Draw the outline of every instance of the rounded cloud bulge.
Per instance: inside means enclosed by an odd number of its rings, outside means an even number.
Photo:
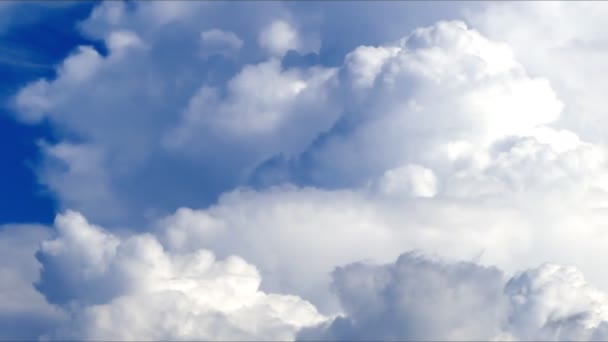
[[[14,244],[6,253],[22,255],[23,263],[1,262],[0,298],[17,292],[25,304],[0,309],[0,328],[9,324],[5,316],[35,312],[31,339],[138,340],[598,340],[608,339],[608,278],[604,271],[608,193],[606,146],[597,133],[603,126],[596,90],[601,88],[601,77],[594,77],[589,93],[577,70],[587,70],[578,64],[566,69],[568,59],[587,60],[601,70],[599,37],[595,30],[568,22],[534,51],[525,32],[538,35],[546,21],[519,22],[513,12],[536,18],[543,7],[557,23],[571,11],[577,19],[587,5],[498,4],[470,5],[459,3],[449,4],[468,11],[444,13],[440,5],[357,4],[343,16],[360,15],[370,30],[351,29],[362,34],[344,36],[345,29],[334,21],[338,5],[269,2],[107,2],[99,3],[77,27],[84,36],[105,46],[76,46],[55,69],[55,76],[26,83],[10,100],[16,119],[30,125],[49,124],[58,139],[38,143],[43,158],[35,167],[39,181],[56,197],[59,208],[53,227],[32,228],[32,234],[11,239],[0,232],[0,246]],[[418,10],[425,22],[404,19],[397,36],[393,22],[412,13]],[[556,60],[541,62],[556,48]]]
[[[42,242],[37,256],[42,265],[41,277],[36,286],[50,302],[59,306],[69,313],[70,319],[43,337],[52,339],[117,340],[260,340],[290,340],[301,327],[315,325],[326,319],[308,302],[296,296],[267,293],[258,290],[261,279],[256,267],[235,255],[218,261],[212,252],[202,249],[192,253],[172,253],[164,249],[155,236],[146,233],[123,237],[116,236],[100,227],[92,225],[80,214],[68,211],[55,219],[56,237]]]
[[[347,263],[331,271],[331,288],[342,308],[338,314],[327,316],[320,314],[313,304],[297,296],[264,292],[259,289],[261,278],[257,268],[236,255],[217,260],[213,253],[203,248],[189,252],[173,252],[155,234],[141,233],[119,236],[89,222],[77,212],[67,212],[56,217],[54,236],[44,237],[36,253],[43,270],[35,286],[52,304],[59,317],[41,337],[46,340],[82,339],[87,340],[185,340],[198,339],[221,340],[383,340],[604,340],[608,331],[608,294],[589,284],[576,267],[544,263],[535,268],[510,273],[473,261],[458,261],[412,252],[399,255],[397,259],[383,264],[368,262]]]

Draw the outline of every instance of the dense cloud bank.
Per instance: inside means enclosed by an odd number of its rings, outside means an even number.
[[[481,5],[449,4],[466,12],[447,14],[434,5],[356,3],[344,16],[359,12],[370,27],[359,35],[339,37],[346,28],[328,18],[339,10],[336,4],[183,2],[110,2],[98,4],[87,20],[77,24],[83,35],[106,47],[78,46],[56,68],[56,77],[38,80],[22,87],[11,100],[16,119],[34,125],[44,121],[56,131],[57,142],[40,141],[43,159],[37,170],[40,182],[54,193],[61,208],[53,227],[3,227],[0,232],[2,252],[0,297],[15,298],[0,310],[0,339],[167,340],[179,339],[232,340],[377,340],[606,340],[608,278],[605,273],[608,184],[603,112],[604,37],[595,28],[608,6],[601,3],[492,3]],[[29,330],[4,328],[23,315],[28,317]],[[396,28],[411,11],[421,15]]]
[[[43,242],[37,255],[43,267],[37,289],[45,294],[47,300],[64,308],[70,315],[70,320],[46,337],[60,339],[125,340],[201,340],[290,340],[299,328],[319,323],[325,319],[310,303],[294,296],[265,293],[259,290],[260,276],[256,268],[239,257],[233,256],[218,261],[212,252],[202,249],[189,253],[171,253],[166,251],[153,234],[142,234],[121,238],[89,223],[79,213],[67,212],[56,219],[57,237]]]
[[[411,253],[401,255],[394,263],[383,265],[373,265],[357,263],[338,268],[333,274],[333,286],[347,314],[319,328],[303,330],[299,338],[318,340],[578,340],[606,340],[608,331],[607,295],[588,285],[579,271],[575,268],[549,264],[518,273],[508,279],[500,270],[469,262],[451,263]]]
[[[331,274],[331,290],[339,300],[342,310],[337,316],[322,316],[311,303],[297,296],[264,292],[259,289],[261,278],[257,268],[236,255],[220,260],[205,248],[186,253],[171,252],[153,233],[119,236],[91,224],[77,212],[67,212],[57,217],[53,236],[39,228],[29,228],[32,234],[45,234],[22,239],[0,235],[0,244],[12,243],[16,249],[41,239],[36,256],[43,269],[35,286],[51,304],[46,303],[39,294],[23,290],[19,311],[28,302],[38,315],[46,312],[45,330],[35,330],[43,339],[128,340],[179,340],[200,339],[223,340],[370,340],[466,340],[604,340],[608,331],[608,294],[588,284],[579,270],[573,267],[547,264],[510,275],[497,268],[469,261],[456,262],[413,252],[400,255],[395,262],[384,264],[357,262],[337,267]],[[24,274],[13,277],[18,282],[38,278]],[[2,289],[2,295],[10,299],[10,289]],[[11,309],[5,306],[2,314],[11,314]]]

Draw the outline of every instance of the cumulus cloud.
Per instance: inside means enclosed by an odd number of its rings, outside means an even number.
[[[299,38],[298,33],[287,21],[279,20],[272,23],[261,31],[258,40],[260,45],[268,50],[271,54],[279,57],[284,55],[288,50],[298,50],[301,46],[300,38]]]
[[[223,31],[218,29],[212,29],[201,32],[202,49],[205,55],[216,53],[230,54],[234,51],[239,50],[244,44],[243,40],[238,37],[235,33],[227,31]]]
[[[605,289],[608,284],[602,265],[588,261],[605,259],[608,188],[605,147],[589,125],[574,115],[581,107],[586,117],[598,117],[597,105],[584,106],[568,90],[585,91],[581,77],[555,71],[568,60],[561,49],[555,62],[543,63],[554,42],[572,53],[578,36],[595,36],[595,31],[556,28],[550,40],[537,51],[527,41],[543,41],[535,30],[529,37],[503,35],[521,12],[534,19],[546,8],[558,19],[568,11],[560,5],[491,4],[482,12],[470,12],[468,21],[442,21],[375,42],[379,33],[370,32],[331,65],[314,64],[327,58],[332,39],[315,28],[317,17],[289,13],[301,5],[273,2],[256,5],[238,2],[244,20],[220,20],[238,5],[210,2],[101,3],[80,26],[85,36],[105,43],[107,51],[78,46],[56,69],[55,78],[38,80],[24,87],[13,100],[19,118],[30,123],[48,121],[61,135],[57,144],[40,143],[45,158],[39,171],[41,181],[57,194],[61,207],[78,209],[57,217],[57,237],[43,243],[37,255],[44,268],[36,288],[72,318],[46,337],[80,339],[293,339],[301,328],[313,326],[342,311],[343,317],[302,333],[301,338],[370,339],[602,339],[605,329],[605,294],[587,285],[580,272]],[[348,264],[361,259],[389,263],[406,250],[418,250],[476,262],[454,264],[409,254],[388,265]],[[546,265],[511,276],[514,272],[549,260],[578,268]],[[298,58],[312,51],[311,63],[287,63],[287,53]],[[329,290],[330,272],[338,266],[332,277],[336,295]]]
[[[161,218],[163,240],[171,251],[194,251],[203,246],[225,257],[235,253],[257,264],[264,276],[263,288],[299,294],[325,309],[336,307],[326,289],[327,273],[335,267],[365,257],[387,262],[406,249],[418,248],[466,259],[483,252],[488,261],[511,270],[527,259],[540,262],[552,257],[571,262],[587,271],[597,271],[592,265],[584,265],[582,255],[597,257],[601,252],[586,248],[579,234],[581,256],[558,253],[578,229],[596,242],[606,239],[598,231],[606,202],[603,148],[583,140],[575,133],[550,127],[559,117],[562,106],[546,79],[530,76],[505,44],[489,40],[462,22],[444,22],[418,29],[394,44],[354,49],[338,69],[317,66],[285,69],[276,57],[246,65],[225,79],[226,85],[196,81],[181,72],[181,64],[169,64],[162,48],[172,39],[155,37],[151,32],[165,32],[165,27],[148,27],[123,21],[124,15],[137,18],[157,5],[142,5],[131,10],[109,3],[98,8],[84,26],[121,39],[106,57],[86,48],[66,59],[57,80],[37,82],[23,89],[17,98],[36,91],[37,84],[45,84],[41,97],[57,105],[45,111],[51,120],[85,136],[87,143],[62,143],[46,151],[47,158],[60,163],[49,165],[42,177],[62,199],[62,205],[80,209],[96,223],[112,219],[124,228],[129,216]],[[296,182],[302,186],[229,192],[213,205],[214,196],[244,181],[256,166],[274,155],[271,160],[255,172],[261,183]],[[184,52],[185,58],[200,63],[199,45],[203,28],[197,27],[191,49]],[[82,103],[76,95],[93,84],[97,90],[97,108]],[[135,71],[151,77],[147,87],[135,86],[130,75]],[[88,75],[79,73],[82,60],[96,66]],[[554,211],[563,212],[559,219],[551,216]],[[75,181],[96,186],[73,186]],[[111,27],[96,27],[101,22]]]
[[[606,339],[608,317],[608,295],[588,283],[575,267],[549,264],[512,274],[473,262],[450,262],[416,253],[402,254],[395,263],[379,264],[360,262],[339,266],[332,273],[332,292],[339,298],[341,314],[328,320],[310,303],[296,296],[264,292],[259,289],[261,278],[255,266],[234,255],[218,261],[211,251],[199,248],[190,252],[176,252],[153,234],[117,235],[91,224],[77,212],[66,212],[55,219],[56,236],[50,239],[47,231],[32,241],[43,240],[36,255],[43,269],[35,287],[57,308],[51,306],[29,288],[31,301],[37,315],[44,306],[54,321],[45,316],[40,329],[30,332],[46,339],[126,340],[205,339],[321,340],[460,340],[464,339],[499,340],[569,340]],[[181,210],[179,220],[165,220],[169,230],[181,225],[214,231],[222,226],[202,213]],[[15,310],[23,310],[28,306],[22,301],[14,305]],[[7,272],[16,272],[20,268],[8,265]],[[27,278],[35,279],[36,267]],[[31,249],[22,249],[22,253],[33,253]]]
[[[280,60],[272,59],[256,65],[247,66],[228,83],[227,88],[228,95],[221,99],[218,89],[204,86],[194,95],[183,114],[182,119],[175,128],[168,132],[166,142],[171,147],[187,146],[186,149],[195,148],[190,146],[208,145],[212,139],[200,135],[200,131],[208,131],[208,135],[218,135],[220,139],[237,144],[242,140],[252,140],[257,145],[265,148],[267,152],[257,159],[265,160],[274,153],[281,152],[289,154],[301,150],[308,145],[317,132],[329,128],[336,116],[324,113],[326,92],[325,84],[335,73],[333,69],[318,68],[310,70],[281,70]],[[282,140],[283,146],[279,146],[278,139]],[[293,133],[286,136],[286,132]]]
[[[210,250],[200,248],[190,252],[175,252],[153,233],[118,235],[91,224],[77,212],[66,212],[55,219],[55,236],[51,238],[48,231],[37,228],[24,232],[34,235],[29,249],[14,243],[18,235],[0,236],[0,243],[7,243],[3,251],[14,257],[16,247],[33,261],[33,249],[38,248],[37,257],[43,267],[36,287],[56,308],[47,303],[24,282],[21,295],[15,297],[15,287],[6,276],[3,283],[13,298],[22,298],[2,310],[14,316],[19,310],[38,315],[46,310],[47,314],[29,338],[41,336],[46,339],[125,340],[201,339],[328,340],[583,340],[604,340],[608,331],[608,295],[588,283],[576,267],[544,264],[537,268],[512,273],[473,262],[453,262],[417,253],[401,254],[394,263],[381,264],[358,262],[338,266],[331,274],[331,290],[339,299],[341,313],[334,319],[321,315],[313,305],[297,296],[270,293],[259,290],[261,278],[255,266],[234,255],[218,261]],[[202,213],[182,210],[178,221],[165,220],[170,230],[181,224],[211,230],[222,227]],[[10,264],[4,270],[5,274],[28,273],[27,279],[37,279],[37,266],[24,269]]]
[[[40,335],[52,329],[67,319],[66,315],[60,310],[47,303],[42,295],[33,288],[32,283],[38,280],[39,276],[40,265],[34,256],[40,242],[50,237],[51,231],[43,226],[23,225],[6,225],[0,227],[0,303],[0,340],[34,340]]]
[[[61,155],[46,153],[45,157],[52,161],[41,177],[58,195],[63,208],[77,208],[94,219],[113,224],[142,223],[144,217],[169,213],[184,203],[195,206],[207,205],[220,193],[244,181],[248,173],[262,161],[274,155],[299,153],[322,131],[329,129],[339,113],[327,101],[334,69],[321,66],[285,69],[279,57],[260,58],[266,49],[256,41],[266,25],[287,16],[282,4],[274,2],[253,7],[244,3],[237,11],[249,14],[237,26],[218,19],[235,10],[232,4],[208,4],[184,2],[137,4],[101,3],[79,27],[87,37],[102,42],[108,48],[103,53],[90,46],[79,46],[57,67],[55,78],[35,81],[22,88],[12,100],[18,118],[31,124],[46,120],[61,132],[60,146],[100,151],[99,167],[82,177],[112,179],[109,183],[98,182],[104,194],[117,200],[125,210],[120,214],[110,206],[98,206],[94,211],[90,206],[91,195],[64,184],[63,180],[73,176],[61,166]],[[299,35],[297,41],[304,45],[313,34],[309,30]],[[181,177],[175,177],[174,170],[183,170]],[[63,159],[64,164],[71,164],[74,159]],[[193,192],[192,184],[199,184],[199,189]],[[154,186],[142,184],[153,181]],[[206,177],[200,177],[202,169]]]
[[[242,340],[246,339],[285,340],[292,339],[299,328],[320,323],[325,319],[312,304],[295,296],[266,293],[259,290],[261,279],[256,267],[235,256],[218,261],[212,252],[202,249],[189,253],[173,253],[166,250],[152,234],[143,234],[120,237],[88,223],[84,217],[75,212],[68,211],[56,219],[57,236],[42,243],[37,256],[43,267],[37,288],[49,301],[62,307],[70,314],[71,319],[43,337],[54,339],[118,340],[146,340],[183,339]]]
[[[388,170],[372,185],[378,188],[378,191],[386,194],[412,196],[415,197],[434,197],[437,193],[437,180],[432,170],[423,167],[418,165],[407,165]]]
[[[202,245],[222,255],[239,254],[258,265],[264,277],[264,286],[275,291],[285,289],[311,300],[322,309],[331,311],[337,308],[328,292],[326,274],[335,267],[358,259],[391,260],[404,250],[418,249],[461,259],[481,257],[483,261],[513,271],[524,265],[550,260],[574,264],[584,270],[597,284],[608,284],[600,265],[586,261],[602,259],[604,255],[601,245],[607,241],[601,224],[606,217],[605,207],[606,193],[601,182],[605,166],[593,170],[593,163],[584,166],[587,151],[567,152],[562,155],[531,139],[525,139],[523,145],[498,153],[497,161],[480,170],[473,168],[437,181],[440,185],[433,188],[426,177],[429,173],[419,169],[418,180],[409,173],[403,178],[404,188],[390,187],[383,175],[376,185],[355,190],[324,190],[312,188],[280,187],[259,191],[242,189],[223,195],[217,204],[203,210],[181,209],[161,221],[159,231],[169,249],[188,251]],[[399,177],[398,173],[387,177]]]
[[[605,63],[608,42],[603,32],[604,23],[603,18],[608,11],[606,4],[595,2],[574,3],[564,2],[542,2],[537,3],[504,3],[486,4],[480,9],[467,11],[467,20],[485,35],[493,39],[508,43],[521,63],[532,73],[543,76],[550,80],[559,97],[567,103],[559,126],[567,127],[584,136],[591,141],[606,143],[603,127],[607,124],[602,114],[604,110],[603,86],[608,70]],[[560,21],[560,25],[553,24]]]
[[[548,81],[542,78],[528,76],[524,68],[516,61],[507,45],[489,40],[462,22],[441,22],[429,27],[419,28],[396,44],[378,47],[360,47],[348,54],[340,71],[341,99],[343,114],[330,134],[325,135],[300,156],[261,168],[260,173],[276,172],[276,168],[286,169],[292,180],[325,187],[343,187],[356,186],[391,169],[410,163],[451,171],[441,151],[447,145],[463,141],[478,146],[488,146],[500,139],[516,135],[527,135],[538,126],[551,123],[558,118],[563,105],[557,98]]]
[[[510,278],[497,268],[481,266],[470,262],[449,262],[412,253],[400,255],[396,262],[383,265],[357,263],[338,268],[333,273],[333,287],[347,313],[317,328],[304,329],[298,338],[305,340],[532,340],[572,340],[605,339],[608,326],[607,295],[588,284],[577,269],[553,264],[545,264],[537,268],[519,272]]]

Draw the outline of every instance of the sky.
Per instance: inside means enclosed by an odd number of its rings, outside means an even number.
[[[603,2],[311,1],[0,1],[0,229],[0,340],[457,340],[608,340],[608,279],[603,262],[608,256],[608,146],[604,91],[608,77],[608,39],[604,33],[608,4]]]

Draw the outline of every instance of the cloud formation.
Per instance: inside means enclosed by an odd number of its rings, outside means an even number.
[[[45,337],[55,339],[116,340],[174,340],[178,339],[231,340],[290,340],[301,327],[317,324],[325,319],[310,303],[295,296],[266,293],[259,290],[260,276],[256,267],[235,256],[218,261],[212,252],[202,249],[192,253],[180,254],[166,251],[153,234],[144,234],[120,237],[88,223],[84,217],[74,212],[67,212],[56,219],[57,236],[42,243],[37,255],[43,267],[37,288],[49,301],[62,307],[70,314],[70,320]]]
[[[314,5],[305,11],[300,3],[140,2],[102,2],[79,27],[82,33],[104,47],[78,46],[56,68],[56,77],[38,80],[23,87],[13,98],[16,118],[30,124],[48,122],[58,134],[58,142],[40,142],[44,158],[38,169],[40,179],[57,197],[64,214],[57,216],[52,240],[43,234],[16,244],[28,255],[27,274],[15,271],[22,266],[9,264],[2,294],[24,284],[22,312],[40,311],[53,318],[35,333],[51,339],[406,339],[602,339],[606,336],[606,275],[600,261],[605,259],[608,188],[606,150],[601,135],[601,71],[592,79],[594,90],[587,93],[582,71],[601,70],[600,58],[560,73],[567,61],[585,59],[588,48],[601,57],[601,34],[587,26],[568,25],[550,29],[550,39],[542,41],[543,11],[550,10],[551,25],[567,14],[581,17],[588,6],[520,3],[492,4],[466,14],[467,20],[433,20],[407,32],[383,22],[354,37],[336,43],[340,25],[307,10],[321,8],[321,14],[335,13],[338,5]],[[469,262],[453,263],[404,252],[414,250]],[[522,33],[519,13],[538,25]],[[36,255],[42,267],[38,280],[34,245],[44,239]],[[380,15],[363,3],[353,7],[370,10],[364,20]],[[237,9],[243,20],[222,20]],[[381,4],[381,9],[424,5]]]
[[[41,226],[27,225],[6,225],[0,227],[0,303],[0,340],[34,340],[65,320],[67,316],[62,312],[45,301],[44,296],[33,288],[32,283],[39,279],[40,265],[35,257],[35,253],[41,241],[49,238],[51,234],[50,229]]]
[[[408,163],[414,163],[439,169],[443,172],[454,172],[444,151],[451,145],[464,143],[480,147],[487,147],[503,137],[529,135],[535,127],[551,123],[558,119],[562,106],[546,79],[528,76],[524,68],[516,61],[507,45],[488,40],[462,22],[439,22],[431,27],[419,28],[393,45],[375,47],[365,46],[359,47],[347,55],[339,73],[341,92],[338,96],[343,112],[337,125],[301,155],[276,166],[276,162],[260,172],[289,173],[288,179],[324,187],[352,187],[380,175],[387,170]],[[277,167],[288,171],[278,171]]]
[[[45,167],[41,169],[41,179],[58,196],[61,207],[78,209],[98,221],[115,225],[144,223],[146,217],[167,215],[181,204],[196,206],[208,205],[222,192],[244,181],[248,173],[260,163],[276,154],[290,155],[301,152],[320,132],[329,129],[339,114],[329,103],[328,80],[334,75],[334,69],[321,66],[282,68],[281,56],[290,49],[306,53],[314,31],[296,31],[297,24],[280,2],[252,6],[243,3],[238,12],[249,13],[238,25],[217,19],[234,10],[234,5],[218,3],[196,4],[187,2],[127,4],[107,2],[100,4],[80,26],[86,36],[103,43],[107,51],[99,51],[91,46],[78,46],[56,69],[56,78],[38,80],[22,88],[12,101],[19,120],[31,123],[47,120],[62,133],[59,146],[47,148]],[[89,179],[98,184],[105,202],[117,204],[91,207],[91,194],[64,183],[78,173],[77,178]],[[66,150],[68,145],[71,150],[96,150],[96,168],[74,170],[75,165],[84,163],[82,153],[58,154],[51,151]],[[281,54],[267,53],[269,46],[281,50]]]
[[[560,126],[569,128],[586,137],[589,141],[606,143],[603,127],[607,124],[603,119],[604,101],[602,89],[608,70],[605,64],[607,40],[603,32],[604,23],[602,19],[608,11],[608,7],[600,3],[539,2],[530,4],[500,3],[487,4],[477,11],[470,11],[467,16],[467,20],[489,38],[505,42],[509,45],[518,59],[532,73],[541,75],[550,80],[557,94],[565,103],[564,114],[559,122]],[[562,25],[552,25],[558,21]]]
[[[290,340],[296,338],[306,340],[438,340],[480,339],[485,340],[601,340],[606,338],[608,317],[608,295],[589,284],[575,267],[546,264],[510,275],[497,268],[472,262],[452,262],[416,253],[401,254],[395,262],[384,264],[358,262],[337,267],[331,274],[333,292],[339,300],[343,311],[338,317],[329,319],[320,314],[312,304],[296,296],[266,293],[259,290],[260,276],[256,267],[235,256],[218,261],[210,251],[202,249],[189,253],[172,253],[153,235],[148,233],[119,237],[91,224],[78,213],[68,212],[56,218],[57,236],[43,241],[37,254],[43,269],[37,288],[48,300],[62,308],[64,318],[42,336],[47,339],[126,340],[153,339],[239,339]]]
[[[333,287],[346,311],[345,315],[317,328],[306,329],[300,334],[299,339],[326,340],[574,340],[604,340],[608,331],[608,296],[588,284],[576,268],[548,264],[518,273],[509,279],[497,268],[485,267],[469,262],[449,262],[412,253],[402,255],[393,263],[382,265],[357,263],[338,268],[333,274]]]

